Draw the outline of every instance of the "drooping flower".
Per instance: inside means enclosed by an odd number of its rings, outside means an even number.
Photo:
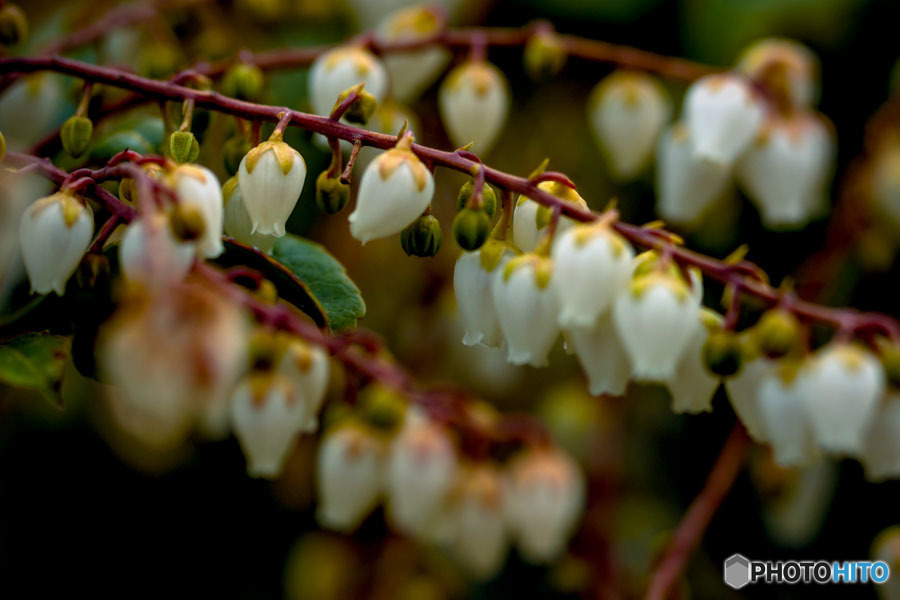
[[[411,150],[412,136],[408,134],[401,138],[393,149],[380,155],[367,167],[360,182],[356,208],[349,217],[351,235],[364,244],[371,240],[386,237],[400,232],[420,216],[430,204],[434,191],[434,182],[431,173]]]
[[[203,220],[204,228],[202,235],[194,242],[199,254],[207,258],[215,258],[225,250],[222,242],[223,226],[223,206],[222,191],[217,177],[207,168],[191,164],[176,166],[170,174],[170,183],[177,196],[180,205],[198,211]]]
[[[507,361],[517,365],[529,364],[536,367],[546,366],[549,353],[559,334],[559,328],[557,323],[558,307],[556,297],[550,286],[553,269],[553,260],[531,253],[510,259],[503,268],[495,273],[492,285],[493,300],[499,323],[507,348]]]
[[[160,212],[152,212],[138,217],[127,226],[119,247],[119,258],[120,268],[128,280],[152,289],[163,288],[183,280],[190,269],[195,257],[195,248],[193,244],[177,240],[174,236],[167,216]]]
[[[340,94],[346,90],[361,83],[365,83],[365,90],[379,102],[386,96],[389,88],[389,78],[384,66],[373,54],[361,47],[351,46],[338,48],[324,53],[315,60],[309,72],[309,85],[310,101],[314,113],[325,116],[330,114]]]
[[[326,434],[319,446],[316,477],[319,505],[316,518],[325,526],[338,531],[348,532],[356,529],[376,505],[382,489],[382,466],[384,450],[383,441],[362,424],[351,422],[337,426]]]
[[[900,478],[900,396],[895,392],[889,392],[881,399],[866,433],[862,452],[859,458],[865,469],[866,477],[873,481],[881,481],[891,478]]]
[[[658,137],[671,116],[670,102],[661,84],[654,77],[641,72],[618,70],[601,81],[593,90],[588,101],[588,117],[597,141],[605,153],[613,175],[619,179],[626,180],[637,176],[646,166],[653,153]]]
[[[278,237],[285,236],[285,224],[299,199],[308,169],[302,155],[282,140],[281,134],[277,129],[269,139],[251,150],[242,160],[238,170],[238,181],[244,206],[252,224],[250,232]]]
[[[634,254],[629,244],[604,221],[591,224],[574,226],[563,232],[553,246],[551,254],[554,262],[553,288],[560,310],[558,321],[561,328],[589,327],[597,321],[598,316],[606,310],[630,279]]]
[[[452,535],[452,547],[457,558],[476,578],[485,579],[495,574],[501,567],[506,554],[508,539],[505,519],[506,505],[505,492],[501,474],[495,466],[486,463],[471,466],[460,472],[446,518]]]
[[[524,252],[534,251],[549,226],[552,210],[524,196],[519,196],[513,215],[513,240],[516,246]],[[545,181],[538,184],[539,189],[567,202],[571,203],[582,208],[587,208],[587,204],[577,191],[568,186],[555,181]],[[561,216],[557,225],[557,237],[576,223],[566,216]]]
[[[270,253],[278,238],[274,235],[253,232],[253,225],[245,206],[237,177],[232,177],[223,185],[224,209],[224,232],[239,242],[252,246],[266,253]]]
[[[818,454],[804,396],[806,392],[804,382],[806,374],[802,365],[787,364],[771,370],[764,378],[757,389],[759,410],[762,417],[763,427],[774,453],[775,462],[784,467],[798,466],[808,463]]]
[[[726,73],[705,76],[692,84],[686,95],[684,103],[684,113],[692,144],[694,158],[724,165],[732,165],[757,137],[765,119],[765,105],[753,89],[749,81],[740,75]]]
[[[705,308],[700,308],[700,325],[696,329],[679,362],[674,374],[667,382],[672,398],[672,410],[676,413],[689,413],[693,414],[711,411],[713,397],[721,381],[719,377],[710,372],[706,366],[703,353],[704,346],[711,330],[721,325],[722,320],[721,316]]]
[[[439,44],[432,44],[413,50],[388,53],[383,60],[389,74],[392,94],[402,101],[414,100],[434,82],[452,58],[450,51]],[[384,42],[413,42],[417,40],[426,39],[438,33],[443,23],[441,16],[431,6],[417,5],[402,9],[390,14],[381,21],[375,33],[378,40]]]
[[[799,112],[792,117],[773,120],[769,122],[756,142],[752,144],[738,163],[736,173],[739,181],[759,210],[764,224],[771,228],[791,228],[803,225],[823,208],[828,178],[834,156],[834,146],[832,133],[821,117]]]
[[[231,419],[235,434],[239,441],[246,459],[248,474],[252,477],[277,478],[281,473],[286,459],[299,433],[305,407],[299,396],[299,391],[286,376],[270,373],[258,373],[248,377],[238,385],[233,394],[231,405]]]
[[[775,363],[763,357],[746,357],[740,371],[733,376],[726,378],[724,382],[726,393],[735,412],[747,431],[751,438],[758,442],[764,443],[768,441],[768,436],[765,429],[765,422],[759,405],[759,389],[765,379],[777,368]]]
[[[870,353],[855,345],[836,343],[827,347],[812,357],[805,369],[803,399],[814,436],[819,445],[828,452],[856,456],[862,451],[867,431],[885,387],[884,371],[878,359]]]
[[[277,367],[277,371],[293,383],[301,409],[298,426],[302,432],[314,432],[318,427],[318,416],[325,398],[328,385],[330,368],[326,352],[320,347],[292,337],[287,342]]]
[[[512,252],[505,243],[498,241],[489,241],[478,250],[471,252],[463,252],[457,261],[454,271],[454,288],[459,314],[466,331],[462,341],[466,346],[481,345],[487,347],[500,347],[503,338],[493,298],[493,277],[496,272],[501,272],[507,262],[512,256]]]
[[[558,558],[567,545],[583,509],[585,497],[585,486],[582,473],[572,460],[560,450],[528,450],[514,458],[508,469],[508,486],[507,516],[511,531],[524,558],[532,563],[546,563]]]
[[[19,227],[19,237],[23,260],[34,293],[45,294],[55,291],[60,296],[64,295],[66,283],[81,261],[90,244],[94,231],[93,213],[83,200],[66,191],[62,191],[34,202],[22,215]]]
[[[738,62],[737,68],[753,80],[763,85],[783,111],[800,110],[811,107],[818,94],[818,76],[819,66],[816,57],[809,48],[792,40],[780,38],[767,38],[755,42],[744,51]]]
[[[596,396],[607,394],[614,396],[624,396],[632,371],[632,367],[613,322],[612,311],[607,311],[601,315],[593,326],[568,328],[565,332],[566,338],[588,378],[590,394]]]
[[[481,154],[486,154],[492,149],[505,123],[508,114],[510,99],[507,81],[502,72],[493,65],[484,61],[469,61],[454,68],[441,84],[439,92],[439,107],[443,123],[453,144],[460,147],[472,142],[472,151]]]

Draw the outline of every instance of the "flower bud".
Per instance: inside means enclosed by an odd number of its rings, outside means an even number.
[[[862,452],[866,433],[884,390],[884,373],[880,363],[875,356],[861,348],[852,344],[835,343],[818,352],[809,362],[804,380],[803,398],[814,435],[821,448],[832,453],[856,456]]]
[[[262,70],[257,66],[247,63],[237,63],[228,69],[223,77],[222,84],[223,93],[227,96],[252,102],[260,99],[262,93],[264,81],[264,76]]]
[[[248,474],[252,477],[277,478],[281,474],[285,460],[298,435],[304,407],[296,389],[286,377],[267,373],[251,375],[238,385],[233,394],[231,405],[231,419],[234,430],[246,458]]]
[[[199,144],[194,134],[189,131],[176,131],[169,136],[168,145],[168,154],[175,162],[180,164],[195,162],[199,155]]]
[[[316,181],[316,201],[317,205],[322,212],[326,214],[335,214],[341,211],[347,204],[349,200],[351,191],[349,184],[345,184],[336,177],[329,177],[327,169],[321,172]]]
[[[301,194],[307,172],[307,166],[301,154],[281,140],[280,134],[276,132],[269,140],[260,144],[248,152],[241,162],[238,171],[238,177],[244,205],[252,223],[251,232],[282,237],[286,234],[285,225]]]
[[[650,160],[660,135],[671,115],[670,101],[658,79],[641,72],[618,70],[603,80],[592,90],[588,103],[588,118],[596,139],[608,161],[612,175],[619,180],[629,180],[640,174]]]
[[[879,400],[879,405],[866,433],[860,460],[864,467],[867,479],[874,481],[881,481],[891,478],[900,478],[900,396],[893,392],[887,394]]]
[[[706,368],[711,373],[723,377],[731,377],[738,373],[741,367],[743,350],[739,336],[731,330],[717,328],[710,331],[703,346],[703,362]]]
[[[784,112],[809,108],[815,101],[818,91],[818,76],[819,66],[816,57],[810,49],[792,40],[775,38],[767,38],[754,43],[744,51],[738,63],[737,68],[768,91],[780,109]]]
[[[330,114],[338,98],[344,91],[361,83],[365,83],[365,90],[372,95],[377,105],[388,93],[388,75],[382,63],[368,51],[359,47],[341,47],[324,53],[315,60],[309,72],[309,92],[313,113],[325,116]]]
[[[493,299],[492,284],[494,273],[501,270],[513,254],[505,243],[493,240],[474,252],[463,252],[457,260],[454,271],[454,290],[460,317],[465,328],[465,333],[462,341],[466,346],[481,345],[488,347],[499,347],[502,340],[502,336]]]
[[[490,218],[485,210],[463,208],[455,217],[453,221],[452,227],[454,238],[459,246],[464,250],[473,251],[479,249],[485,242],[490,234],[491,226]]]
[[[397,390],[378,383],[374,383],[365,387],[359,395],[357,415],[360,421],[382,432],[395,432],[404,421],[408,405],[407,399]]]
[[[763,314],[755,328],[756,340],[760,351],[763,355],[773,359],[777,359],[788,355],[798,350],[801,333],[800,323],[791,312],[781,309],[772,309]]]
[[[442,119],[452,144],[460,147],[472,142],[472,151],[484,155],[492,149],[502,129],[507,117],[510,101],[508,85],[504,76],[495,66],[484,61],[469,61],[458,66],[452,70],[442,83],[439,92],[439,107]]]
[[[738,180],[759,210],[763,222],[767,227],[776,229],[802,227],[821,210],[826,201],[828,179],[835,153],[832,133],[821,117],[798,114],[792,117],[772,120],[766,125],[757,141],[752,144],[738,163],[736,173]]]
[[[553,273],[553,260],[530,253],[512,259],[494,275],[492,290],[494,305],[507,348],[507,360],[514,365],[529,364],[536,367],[546,366],[549,353],[559,334],[557,319],[559,311],[556,296],[551,287],[551,280]]]
[[[60,131],[60,137],[64,150],[74,157],[80,156],[85,150],[90,142],[93,130],[93,125],[90,119],[82,116],[75,115],[66,120]]]
[[[513,240],[516,246],[524,252],[530,252],[536,249],[538,243],[544,235],[549,224],[549,217],[552,213],[548,213],[544,206],[524,196],[519,196],[513,215]],[[553,181],[545,181],[538,184],[539,189],[567,202],[587,209],[587,204],[577,191],[563,184]],[[560,216],[556,231],[557,241],[564,231],[576,223],[568,217]]]
[[[359,91],[355,87],[346,90],[339,95],[335,107],[343,103],[349,96],[352,92],[357,92],[358,96],[343,114],[343,118],[348,122],[361,125],[365,125],[371,119],[377,108],[377,101],[373,95],[363,89]]]
[[[528,39],[524,49],[523,57],[525,72],[536,81],[543,81],[551,78],[559,73],[567,60],[567,52],[554,31],[539,31]]]
[[[275,235],[264,234],[257,232],[253,232],[252,222],[245,206],[240,186],[237,177],[232,177],[223,185],[224,209],[224,229],[225,233],[240,242],[254,247],[266,253],[270,253],[278,239]]]
[[[181,242],[175,238],[166,215],[159,213],[153,213],[138,217],[127,226],[119,247],[119,262],[120,268],[127,279],[151,289],[167,287],[184,279],[194,260],[195,249],[192,244]]]
[[[436,255],[442,245],[442,233],[439,221],[431,214],[420,217],[402,231],[401,236],[401,244],[404,251],[408,256],[414,256],[430,258]]]
[[[13,46],[26,39],[28,32],[28,24],[26,16],[20,8],[16,4],[10,3],[6,3],[0,7],[0,44],[8,46]]]
[[[692,143],[694,159],[722,165],[732,165],[757,137],[765,119],[765,106],[748,81],[739,75],[725,73],[706,76],[693,83],[687,93],[684,103],[684,114]]]
[[[681,358],[691,341],[699,324],[698,310],[700,306],[700,299],[693,294],[681,277],[662,271],[656,271],[635,278],[628,288],[621,292],[613,304],[613,316],[616,329],[633,366],[633,376],[640,381],[664,382],[673,376]]]
[[[489,184],[484,184],[482,190],[482,209],[491,219],[495,215],[497,206],[497,198],[495,190]],[[469,179],[460,189],[457,199],[457,212],[466,208],[474,192],[474,181]]]
[[[596,396],[606,395],[621,396],[625,394],[632,370],[632,366],[614,325],[611,311],[606,311],[590,327],[573,327],[565,330],[566,340],[575,354],[578,361],[588,378],[590,394]]]
[[[389,52],[383,59],[390,77],[392,95],[402,101],[414,100],[424,91],[431,86],[449,62],[452,56],[448,49],[438,44],[430,44],[408,51]],[[443,20],[436,10],[429,6],[417,5],[398,10],[385,17],[380,23],[375,33],[376,38],[381,42],[396,43],[412,42],[438,34],[443,25]]]
[[[316,479],[319,499],[318,520],[323,526],[342,532],[354,531],[376,506],[382,487],[383,442],[376,434],[360,424],[351,422],[337,426],[325,435],[318,450]]]
[[[240,134],[226,141],[223,147],[223,161],[226,172],[232,176],[236,175],[242,160],[251,149],[250,143]]]
[[[758,402],[764,430],[773,449],[775,462],[784,467],[800,466],[809,462],[817,455],[814,437],[804,399],[805,392],[803,382],[804,377],[803,366],[792,364],[774,369],[763,378],[758,389]]]
[[[431,202],[434,190],[434,181],[431,173],[411,150],[411,138],[407,135],[402,138],[394,148],[378,156],[366,169],[360,181],[356,208],[349,217],[351,235],[363,243],[399,233],[421,215]]]
[[[777,368],[775,364],[766,358],[750,356],[742,359],[744,363],[737,374],[724,380],[725,388],[733,409],[751,437],[757,442],[764,443],[768,441],[768,435],[765,428],[765,423],[759,403],[759,390],[764,380]]]
[[[37,201],[25,210],[20,221],[19,236],[23,260],[33,293],[47,294],[54,290],[61,297],[65,291],[66,282],[76,269],[89,246],[94,232],[93,214],[83,201],[70,192],[62,191]]]
[[[178,198],[178,202],[186,209],[196,210],[202,217],[204,223],[203,234],[195,243],[200,255],[207,258],[218,257],[225,250],[222,243],[223,223],[223,206],[222,191],[217,178],[209,169],[195,165],[180,165],[169,174],[169,182]]]
[[[558,450],[541,450],[525,450],[514,458],[508,467],[509,483],[507,506],[507,519],[520,551],[526,560],[533,563],[548,563],[558,558],[564,550],[583,511],[586,491],[583,474],[571,458]]]
[[[606,311],[620,291],[627,285],[631,276],[634,253],[629,244],[611,228],[607,222],[573,226],[561,234],[551,250],[554,263],[553,287],[560,310],[558,320],[560,327],[591,327],[596,321],[600,314]]]
[[[722,316],[704,308],[700,308],[700,325],[696,329],[680,360],[674,374],[667,382],[672,398],[672,411],[676,413],[688,413],[693,414],[712,411],[712,400],[721,380],[706,368],[704,357],[704,350],[710,337],[710,331],[721,331]]]
[[[173,234],[177,240],[185,242],[193,242],[199,240],[205,232],[205,225],[204,216],[197,206],[178,204],[169,212],[170,226]]]

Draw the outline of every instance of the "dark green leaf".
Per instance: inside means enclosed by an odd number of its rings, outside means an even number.
[[[21,388],[35,390],[57,405],[62,405],[59,391],[65,364],[70,352],[71,342],[69,338],[43,333],[30,333],[6,341],[0,344],[0,383]]]

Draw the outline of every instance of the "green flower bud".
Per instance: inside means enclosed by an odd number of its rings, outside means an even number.
[[[709,371],[716,375],[727,377],[737,374],[741,367],[742,357],[742,344],[736,332],[720,329],[710,331],[703,348],[703,357],[704,363]]]
[[[2,131],[0,131],[0,161],[1,161],[5,158],[6,152],[6,143],[5,138],[2,133]]]
[[[885,373],[889,385],[896,389],[900,389],[900,343],[890,341],[886,341],[879,344],[878,351]]]
[[[476,250],[482,246],[490,233],[491,224],[490,219],[485,211],[481,210],[467,209],[463,209],[458,213],[454,219],[452,227],[454,237],[458,245],[465,250],[472,251]]]
[[[482,190],[482,205],[483,209],[487,214],[489,218],[493,218],[494,214],[496,213],[497,201],[496,191],[490,186],[485,184]],[[460,189],[457,200],[457,211],[463,210],[469,201],[474,191],[474,180],[469,180]]]
[[[316,183],[316,201],[317,205],[322,212],[326,214],[335,214],[341,211],[347,205],[350,195],[350,186],[340,181],[340,179],[328,177],[328,171],[324,170],[318,177]]]
[[[408,256],[431,257],[436,255],[442,244],[442,232],[439,221],[431,214],[420,217],[401,232],[401,246]]]
[[[357,124],[364,125],[369,121],[377,108],[377,101],[373,95],[363,89],[359,94],[359,96],[346,111],[343,116],[348,122]],[[351,88],[341,93],[336,104],[336,106],[341,104],[356,88]]]
[[[199,208],[195,206],[190,206],[182,203],[175,206],[169,214],[170,226],[173,234],[176,239],[183,241],[194,241],[199,239],[204,235],[206,227],[204,217]]]
[[[406,410],[407,403],[404,397],[395,390],[376,383],[366,386],[359,394],[357,414],[366,423],[380,430],[387,431],[392,431],[402,424]]]
[[[257,66],[246,63],[238,63],[230,68],[224,75],[222,83],[222,89],[224,94],[231,97],[243,100],[252,101],[257,101],[260,97],[263,89],[264,81],[264,76],[262,71]]]
[[[756,335],[759,348],[762,354],[774,360],[783,357],[798,349],[801,332],[800,324],[796,317],[788,311],[781,309],[773,309],[764,314],[756,326]]]
[[[64,150],[74,157],[80,156],[86,149],[91,140],[93,129],[93,125],[90,119],[76,115],[69,118],[63,125],[60,132],[61,139]]]
[[[563,67],[568,56],[565,49],[557,36],[554,32],[545,31],[534,34],[528,41],[524,51],[524,66],[526,71],[531,78],[538,81],[545,80],[556,75]]]
[[[250,143],[242,136],[238,135],[226,141],[223,147],[223,160],[226,171],[232,176],[238,172],[240,164],[244,157],[251,149]]]
[[[15,45],[22,41],[27,37],[28,31],[28,25],[26,17],[21,9],[16,4],[8,3],[0,7],[0,44],[11,46]]]
[[[199,155],[199,144],[194,134],[189,131],[176,131],[170,135],[168,146],[168,154],[176,163],[186,163],[195,162]]]

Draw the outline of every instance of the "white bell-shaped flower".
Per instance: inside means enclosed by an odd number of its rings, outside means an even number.
[[[824,205],[827,183],[835,152],[832,133],[821,117],[799,112],[793,116],[770,121],[756,141],[751,145],[738,163],[736,173],[739,182],[759,210],[764,224],[771,228],[796,228],[808,222]]]
[[[253,232],[253,225],[245,206],[237,177],[232,177],[223,185],[224,209],[224,232],[239,242],[256,248],[265,253],[270,253],[278,238],[274,235]]]
[[[806,375],[804,366],[789,365],[776,368],[764,377],[757,390],[759,410],[763,421],[763,426],[774,454],[774,461],[784,467],[800,466],[810,462],[818,454],[804,397],[806,392],[804,379]]]
[[[367,168],[360,181],[356,207],[349,217],[351,235],[363,243],[398,233],[418,218],[430,204],[434,193],[434,181],[431,173],[411,150],[412,136],[408,134],[400,139],[394,148],[378,156]]]
[[[860,347],[851,344],[835,343],[823,349],[812,358],[805,370],[803,397],[816,441],[824,450],[834,453],[855,456],[862,451],[866,433],[885,388],[885,376],[880,361],[872,354]]]
[[[455,555],[474,577],[484,579],[493,576],[502,566],[508,548],[508,535],[505,517],[506,509],[505,491],[501,474],[497,468],[488,464],[478,464],[468,468],[459,475],[453,499],[448,509],[448,528],[452,533],[452,547]]]
[[[722,317],[709,309],[700,308],[700,325],[695,331],[679,362],[674,374],[667,382],[672,398],[672,410],[676,413],[688,413],[693,414],[711,411],[713,397],[722,379],[707,369],[704,357],[704,347],[711,329],[721,326]]]
[[[565,549],[584,508],[585,496],[585,483],[581,471],[572,459],[560,451],[542,449],[526,451],[514,458],[508,468],[507,517],[511,532],[523,557],[531,563],[546,563],[557,559]]]
[[[414,50],[391,52],[382,58],[390,76],[392,95],[402,101],[414,100],[433,83],[448,64],[452,57],[451,51],[439,44],[431,44]],[[381,42],[392,43],[400,43],[413,42],[427,38],[439,32],[443,19],[432,6],[416,5],[391,13],[381,21],[375,33],[376,38]]]
[[[605,395],[620,396],[624,395],[632,372],[632,367],[613,322],[612,311],[607,311],[601,315],[592,327],[576,327],[565,330],[567,345],[571,347],[588,378],[590,394],[596,396]]]
[[[340,94],[346,90],[361,83],[365,83],[365,90],[379,102],[386,96],[389,88],[389,77],[384,65],[370,52],[360,47],[353,46],[337,48],[324,53],[315,60],[309,71],[309,98],[314,113],[325,116],[330,114]]]
[[[488,241],[482,248],[473,252],[463,252],[457,260],[454,270],[454,289],[458,310],[465,332],[462,341],[466,346],[479,345],[492,348],[501,346],[503,339],[493,297],[493,278],[495,273],[501,272],[507,262],[512,256],[512,252],[505,243],[498,241]]]
[[[6,89],[0,98],[0,128],[10,149],[24,152],[45,137],[52,129],[66,96],[65,80],[59,75],[47,72],[28,75],[20,78]]]
[[[726,73],[705,76],[692,84],[687,93],[684,102],[684,114],[692,143],[694,158],[723,165],[732,165],[756,138],[765,120],[766,106],[753,88],[750,82],[741,75]]]
[[[601,81],[593,90],[588,101],[588,118],[596,139],[606,155],[612,175],[621,180],[629,180],[640,174],[651,158],[659,136],[671,116],[671,105],[666,93],[659,81],[650,75],[641,72],[618,70]]]
[[[634,253],[630,245],[605,222],[574,226],[561,234],[552,249],[554,268],[552,284],[560,310],[558,321],[561,328],[578,327],[589,327],[595,323],[599,315],[608,309],[617,295],[627,284],[631,278]]]
[[[661,271],[654,271],[638,277],[624,290],[620,293],[613,306],[613,318],[616,329],[633,366],[633,377],[638,380],[664,383],[674,375],[677,367],[699,324],[699,299],[678,275]]]
[[[194,242],[198,253],[205,258],[213,258],[218,256],[225,250],[222,242],[223,228],[223,204],[222,191],[217,177],[207,168],[191,164],[178,166],[171,172],[169,182],[176,194],[179,202],[186,207],[196,209],[203,218],[204,231],[201,237]]]
[[[507,348],[507,361],[516,365],[546,366],[549,353],[560,332],[557,322],[558,308],[556,297],[550,286],[553,264],[551,259],[532,254],[527,254],[512,259],[500,270],[495,273],[492,285],[493,300],[500,326]]]
[[[55,291],[61,297],[64,293],[67,280],[74,273],[91,242],[94,226],[92,210],[72,193],[62,191],[36,201],[22,213],[19,228],[19,237],[25,269],[34,293],[45,294]]]
[[[235,388],[231,408],[232,426],[246,458],[248,474],[253,477],[276,478],[281,474],[286,459],[300,432],[299,424],[305,408],[299,392],[288,378],[280,375],[267,373],[250,376]]]
[[[874,417],[865,436],[863,450],[860,456],[860,461],[863,465],[867,479],[874,481],[881,481],[891,478],[900,478],[900,395],[896,392],[889,392],[881,399]]]
[[[307,173],[307,167],[302,155],[281,139],[281,133],[276,130],[269,139],[251,150],[241,161],[238,171],[238,179],[243,203],[252,225],[249,232],[280,237],[285,235],[285,224],[300,197]]]
[[[454,68],[441,84],[438,98],[441,117],[450,139],[455,146],[460,147],[472,142],[472,151],[484,155],[492,149],[505,123],[509,112],[510,96],[506,79],[499,69],[486,61],[469,61]]]
[[[355,530],[375,507],[381,494],[384,446],[376,434],[359,423],[347,423],[338,426],[325,434],[318,451],[316,479],[319,505],[317,517],[321,525],[338,531],[347,532]]]
[[[184,280],[194,260],[196,251],[193,244],[177,240],[174,236],[168,218],[164,213],[155,212],[149,214],[141,215],[127,226],[119,247],[119,258],[120,268],[128,280],[153,289],[163,288]]]
[[[728,188],[730,180],[730,166],[695,159],[688,129],[683,123],[676,123],[665,131],[660,137],[656,157],[656,211],[660,217],[673,224],[686,227],[696,225]]]
[[[775,363],[762,357],[756,357],[745,361],[736,375],[724,379],[725,389],[733,409],[746,429],[751,438],[763,444],[769,440],[765,428],[765,422],[759,405],[759,389],[765,379],[777,368]]]
[[[818,94],[818,75],[819,67],[817,58],[809,48],[789,39],[777,38],[767,38],[755,42],[743,52],[738,62],[737,68],[751,79],[763,85],[785,111],[809,108],[815,101]]]
[[[302,407],[298,424],[302,432],[314,432],[318,427],[318,416],[324,401],[329,382],[330,368],[327,354],[321,347],[310,344],[294,337],[288,342],[277,367],[280,374],[291,380],[297,392],[298,400]]]
[[[515,245],[524,252],[530,252],[535,250],[549,226],[552,210],[524,196],[519,196],[513,215],[513,240]],[[587,204],[577,191],[556,181],[545,181],[538,184],[538,188],[559,198],[582,208],[587,208]],[[577,222],[567,217],[561,216],[557,225],[555,240]]]
[[[391,444],[385,470],[385,483],[388,500],[387,513],[393,525],[403,532],[414,534],[430,529],[437,514],[455,480],[458,468],[458,460],[455,447],[442,426],[411,410],[405,419],[404,425]]]

